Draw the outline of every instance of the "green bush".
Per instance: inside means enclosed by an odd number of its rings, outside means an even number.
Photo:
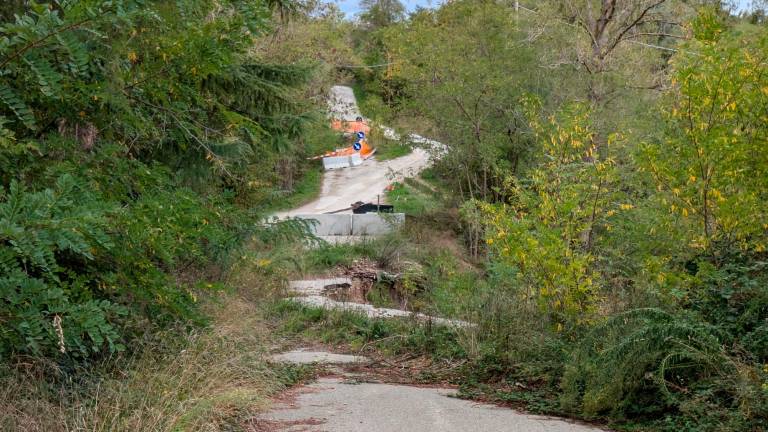
[[[205,268],[224,264],[229,254],[251,230],[245,213],[227,204],[226,199],[204,199],[189,189],[175,188],[163,169],[156,170],[139,163],[116,163],[115,171],[127,178],[144,178],[124,187],[119,200],[112,200],[117,190],[112,177],[99,169],[90,169],[91,179],[87,181],[63,173],[50,188],[33,192],[14,180],[0,202],[0,268],[3,274],[0,292],[4,326],[0,336],[0,355],[20,354],[77,359],[122,350],[128,340],[154,326],[167,326],[179,321],[204,322],[195,298],[196,281],[206,277]],[[178,277],[191,267],[202,269],[189,284]],[[50,168],[50,172],[66,171],[71,168],[67,162]]]
[[[161,328],[204,322],[195,295],[217,287],[231,253],[256,228],[254,212],[246,209],[281,189],[291,190],[306,168],[305,156],[319,145],[306,135],[328,126],[312,128],[314,106],[301,94],[314,69],[307,64],[275,65],[253,53],[254,40],[268,31],[273,2],[236,0],[183,0],[172,2],[149,0],[82,0],[23,2],[0,6],[0,182],[7,189],[0,198],[0,323],[0,356],[29,355],[76,362],[121,350],[135,338]],[[309,196],[317,187],[319,176],[313,175],[305,187]],[[275,229],[276,235],[306,231],[299,229]]]
[[[114,243],[107,233],[108,221],[107,214],[112,208],[100,201],[79,182],[69,176],[62,176],[53,188],[35,192],[28,191],[18,182],[12,182],[9,189],[3,192],[0,204],[0,267],[4,276],[0,279],[0,313],[3,318],[3,328],[0,334],[0,352],[4,355],[14,352],[44,356],[54,356],[67,353],[76,357],[87,357],[104,349],[114,351],[122,349],[114,322],[115,317],[126,314],[125,308],[97,295],[98,286],[103,281],[95,274],[78,270],[90,268],[98,256],[114,249]]]
[[[722,416],[720,423],[742,419],[744,424],[753,424],[766,413],[760,401],[760,382],[749,372],[750,368],[728,353],[723,343],[724,335],[722,331],[689,315],[676,315],[657,309],[638,309],[616,315],[594,328],[590,334],[583,338],[567,363],[562,383],[563,395],[561,400],[565,409],[589,417],[608,415],[614,418],[630,418],[659,417],[668,412],[700,420],[702,425],[716,416]],[[699,414],[707,414],[709,420],[701,418]]]

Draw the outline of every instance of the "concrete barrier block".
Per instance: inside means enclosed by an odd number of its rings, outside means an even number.
[[[349,156],[349,160],[350,166],[358,166],[362,164],[363,160],[360,154],[358,153]]]
[[[312,232],[318,236],[347,236],[352,235],[352,214],[315,214],[313,215],[299,215],[295,216],[297,219],[312,220],[318,221],[313,225]]]
[[[352,235],[361,236],[368,236],[385,234],[391,232],[405,222],[405,215],[402,213],[389,213],[385,214],[373,213],[357,214],[352,215]]]
[[[333,157],[325,157],[322,159],[324,168],[325,170],[329,170],[349,167],[350,163],[349,156],[335,156]]]

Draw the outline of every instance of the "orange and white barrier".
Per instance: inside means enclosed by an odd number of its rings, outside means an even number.
[[[331,123],[332,128],[345,134],[352,134],[355,138],[354,144],[348,147],[335,150],[313,158],[311,159],[322,159],[323,163],[324,169],[328,170],[358,166],[375,153],[375,149],[371,147],[365,138],[370,131],[370,126],[364,121],[360,119],[355,121],[338,120],[334,119]]]

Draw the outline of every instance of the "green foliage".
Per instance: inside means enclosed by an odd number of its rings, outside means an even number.
[[[768,286],[766,279],[766,262],[759,256],[733,252],[725,264],[718,268],[707,262],[700,262],[698,266],[696,287],[686,299],[688,306],[701,314],[705,321],[717,325],[722,332],[725,345],[738,346],[746,357],[759,363],[765,363],[768,359],[768,338],[766,322],[768,315]]]
[[[370,346],[394,354],[409,352],[421,354],[444,360],[455,360],[464,358],[467,354],[457,342],[458,335],[456,330],[443,326],[437,326],[426,323],[421,324],[400,320],[373,319],[354,313],[305,307],[296,303],[284,300],[272,305],[269,312],[273,318],[278,319],[281,325],[281,331],[291,334],[299,334],[321,339],[326,343],[348,344],[355,348]]]
[[[135,0],[79,0],[62,2],[27,2],[2,8],[3,17],[16,13],[0,24],[0,181],[9,188],[2,200],[3,321],[0,349],[2,356],[31,355],[73,362],[119,350],[144,332],[185,323],[206,321],[197,305],[197,295],[221,286],[215,283],[233,250],[257,229],[274,237],[304,235],[306,227],[255,226],[255,213],[242,208],[264,203],[278,189],[292,190],[306,168],[300,162],[316,144],[308,133],[318,134],[312,103],[301,93],[314,71],[307,63],[278,64],[258,57],[252,50],[256,40],[269,30],[272,7],[291,8],[290,2],[185,0],[174,2]]]
[[[58,179],[55,188],[37,192],[30,192],[17,182],[12,182],[0,203],[0,266],[3,274],[0,291],[2,298],[0,306],[4,324],[0,339],[0,351],[3,356],[16,352],[42,356],[54,356],[67,353],[74,357],[87,357],[103,350],[115,351],[122,349],[115,323],[118,316],[126,314],[126,308],[93,294],[101,280],[96,275],[80,274],[72,271],[79,267],[89,267],[97,257],[114,249],[114,243],[107,233],[107,213],[110,209],[87,190],[84,184],[67,175]]]
[[[760,150],[768,134],[762,109],[768,100],[768,83],[761,55],[768,43],[768,38],[762,36],[754,45],[740,46],[724,38],[691,44],[703,54],[677,59],[674,81],[680,86],[670,95],[670,106],[668,112],[669,132],[664,141],[645,145],[641,155],[643,166],[653,177],[656,182],[661,203],[680,216],[678,223],[686,230],[684,241],[704,253],[713,253],[713,243],[735,244],[744,249],[766,250],[765,228],[768,223],[765,207],[768,172],[768,161]]]
[[[526,92],[540,92],[548,85],[538,75],[536,84],[527,78],[534,72],[531,63],[533,52],[529,44],[513,44],[524,35],[512,15],[512,9],[494,2],[457,1],[449,3],[435,11],[422,10],[403,25],[390,27],[384,34],[383,42],[389,60],[395,63],[383,72],[390,81],[401,82],[398,102],[408,115],[416,115],[428,121],[410,122],[421,129],[428,125],[434,126],[434,130],[419,131],[425,134],[431,134],[445,143],[447,152],[438,162],[438,167],[457,193],[457,199],[498,199],[505,173],[518,173],[533,146],[528,137],[525,117],[517,100]]]
[[[203,190],[212,185],[199,182],[199,176],[222,177],[227,184],[272,186],[281,173],[278,169],[254,170],[255,163],[270,163],[278,153],[292,154],[312,116],[297,113],[310,111],[304,99],[295,91],[308,81],[312,68],[300,65],[278,65],[261,60],[248,53],[256,37],[266,32],[270,11],[267,2],[225,1],[182,1],[173,3],[131,0],[86,0],[67,2],[61,8],[32,2],[26,13],[0,27],[6,37],[0,47],[0,111],[11,121],[6,126],[20,139],[57,132],[78,139],[87,150],[100,138],[129,144],[130,153],[145,160],[153,159],[185,167],[179,171],[189,184]]]
[[[676,402],[674,393],[690,391],[688,387],[699,379],[721,373],[728,373],[729,365],[715,328],[682,318],[654,309],[638,309],[614,316],[594,328],[582,341],[566,371],[563,381],[565,404],[568,409],[581,411],[590,416],[613,410],[612,416],[621,416],[637,408],[647,414],[654,409],[662,411]]]
[[[521,301],[535,301],[542,312],[549,315],[553,325],[559,330],[573,331],[575,326],[589,322],[593,317],[597,301],[599,279],[593,270],[594,257],[592,249],[596,232],[609,216],[608,210],[612,200],[612,185],[616,176],[611,159],[601,160],[596,154],[589,114],[581,105],[566,108],[542,125],[534,116],[530,119],[545,152],[539,167],[533,170],[525,183],[512,181],[509,204],[492,205],[480,204],[486,216],[488,229],[486,242],[499,260],[517,269],[516,279],[520,286]]]
[[[727,353],[723,345],[723,333],[716,327],[685,316],[676,316],[657,309],[638,309],[613,316],[598,326],[582,340],[567,365],[562,384],[564,392],[562,399],[565,408],[589,416],[608,414],[614,418],[635,417],[655,417],[672,410],[678,410],[691,417],[691,423],[697,425],[696,430],[745,430],[758,425],[764,417],[766,405],[762,401],[760,382],[738,360]]]
[[[398,0],[362,0],[360,18],[369,28],[373,30],[389,26],[404,18],[405,14],[405,6]]]
[[[438,204],[435,199],[435,197],[428,193],[415,188],[414,183],[408,184],[394,183],[392,188],[387,194],[387,199],[389,203],[395,206],[395,211],[405,213],[411,216],[422,216],[438,208]]]

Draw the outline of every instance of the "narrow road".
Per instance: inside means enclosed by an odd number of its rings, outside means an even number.
[[[377,203],[377,199],[384,199],[384,189],[394,181],[401,181],[404,177],[414,177],[429,164],[429,155],[427,151],[417,147],[409,155],[386,161],[377,161],[375,156],[359,166],[330,171],[326,171],[323,175],[320,195],[313,201],[295,209],[275,214],[281,218],[304,214],[320,214],[347,208],[353,203],[360,201]],[[352,120],[361,115],[352,88],[344,86],[334,86],[331,90],[331,95],[329,99],[329,108],[332,117],[347,120]]]
[[[267,416],[261,420],[262,430],[320,432],[496,432],[601,432],[600,429],[555,418],[521,413],[511,409],[473,402],[452,397],[456,392],[452,389],[360,382],[343,378],[331,377],[320,379],[314,383],[295,390]]]
[[[456,389],[402,385],[374,382],[356,373],[344,371],[342,364],[371,363],[369,358],[300,349],[276,355],[271,361],[300,364],[323,364],[335,371],[332,376],[319,378],[316,382],[294,388],[277,398],[272,410],[253,420],[249,427],[252,432],[278,431],[309,432],[458,432],[468,431],[551,432],[600,432],[600,429],[562,419],[531,415],[505,408],[455,398]],[[360,166],[325,173],[320,196],[315,201],[277,216],[283,217],[300,214],[315,214],[338,210],[358,201],[375,201],[389,183],[407,176],[414,176],[429,163],[427,151],[417,149],[409,155],[385,162],[369,160]],[[348,87],[333,87],[329,107],[335,118],[352,119],[360,115],[352,90]],[[319,289],[310,281],[294,282],[294,289],[300,285],[306,290]],[[424,142],[430,141],[417,136],[411,136]]]

